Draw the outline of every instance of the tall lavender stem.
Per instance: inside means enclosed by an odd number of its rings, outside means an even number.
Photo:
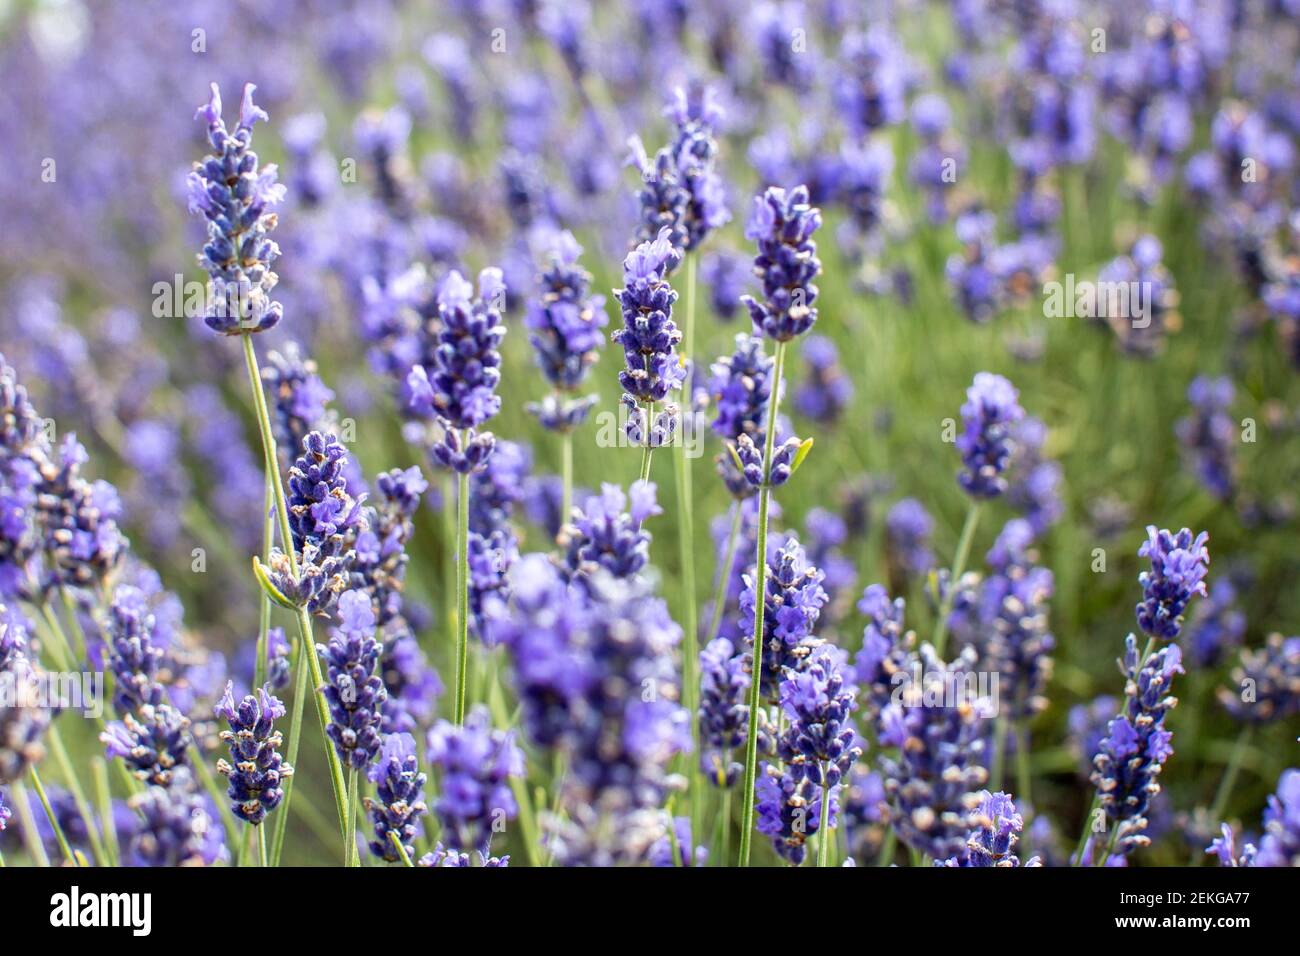
[[[454,720],[457,725],[463,725],[466,707],[466,694],[468,647],[468,617],[469,613],[468,584],[469,472],[457,472],[457,546],[456,571],[457,577],[456,590],[458,604],[456,646],[456,682]]]
[[[698,701],[699,697],[698,657],[698,613],[695,576],[692,477],[686,430],[687,416],[692,415],[691,382],[687,382],[682,407],[682,439],[676,459],[675,475],[678,500],[677,514],[680,561],[682,570],[684,598],[683,631],[683,703],[691,723],[692,753],[699,753]],[[683,332],[684,358],[688,363],[693,355],[693,334],[696,293],[697,255],[687,255],[686,317]],[[693,833],[700,833],[702,807],[700,801],[703,790],[700,785],[698,761],[689,760],[690,788],[690,817]]]
[[[323,691],[325,681],[315,649],[312,624],[307,606],[298,606],[297,620],[301,643],[299,670],[290,735],[289,757],[291,765],[296,758],[296,747],[299,739],[304,683],[302,672],[304,658],[310,673],[334,796],[341,835],[346,838],[348,814],[345,786],[340,762],[324,731],[328,722],[328,709]],[[293,577],[297,579],[299,571],[283,486],[278,467],[278,452],[263,388],[261,374],[251,334],[241,334],[247,371],[253,395],[254,407],[264,453],[264,465],[272,488],[281,540]],[[286,789],[282,818],[287,818],[292,787]]]
[[[754,818],[755,790],[757,770],[758,715],[761,703],[763,627],[766,601],[761,598],[766,588],[768,518],[771,488],[771,469],[786,345],[786,341],[777,341],[775,349],[773,380],[765,438],[764,463],[764,480],[759,492],[755,591],[761,597],[755,603],[755,621],[751,654],[751,679],[744,779],[741,839],[739,853],[739,865],[747,868],[749,864]]]

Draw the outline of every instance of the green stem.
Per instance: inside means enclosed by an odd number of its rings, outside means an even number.
[[[405,867],[413,868],[414,864],[398,836],[396,832],[390,830],[388,834],[390,841],[398,854],[401,861]]]
[[[692,738],[692,755],[700,752],[698,713],[698,629],[699,623],[695,571],[692,478],[692,462],[688,455],[687,419],[693,421],[690,404],[690,380],[686,384],[679,426],[681,440],[675,459],[675,475],[678,506],[676,510],[679,551],[684,602],[683,614],[682,675],[683,684],[682,701],[687,712]],[[683,358],[689,363],[694,355],[693,340],[696,294],[697,255],[688,255],[686,262],[687,279]],[[699,834],[702,814],[702,788],[698,761],[688,758],[689,812],[693,834]]]
[[[298,578],[299,568],[283,485],[279,473],[277,449],[251,334],[245,332],[241,337],[258,426],[263,447],[264,466],[271,483],[282,546],[287,557],[293,577]],[[346,834],[347,807],[341,767],[337,753],[324,731],[328,723],[328,710],[323,691],[324,679],[315,649],[310,616],[305,607],[299,607],[297,616],[301,641],[313,681],[317,710],[322,730],[322,738],[330,773],[341,832]],[[287,815],[287,803],[291,791],[286,791],[285,805],[279,809]]]
[[[360,867],[360,862],[359,850],[356,837],[357,831],[358,779],[359,775],[357,769],[349,768],[347,781],[348,795],[347,848],[346,864],[350,867]]]
[[[468,561],[469,487],[468,474],[460,473],[457,477],[457,548],[456,557],[458,614],[457,612],[455,719],[457,725],[463,724],[466,710],[466,688],[468,649]]]
[[[757,600],[751,654],[751,681],[745,763],[742,819],[740,839],[739,865],[746,868],[749,864],[751,851],[757,767],[758,714],[761,703],[763,629],[766,601]],[[786,343],[778,341],[775,352],[774,372],[765,438],[764,481],[759,493],[756,559],[756,589],[760,595],[764,592],[767,572],[766,552],[770,498],[770,467],[772,459]]]
[[[1240,770],[1243,758],[1253,736],[1254,726],[1247,723],[1240,732],[1237,739],[1211,805],[1210,822],[1216,824],[1221,820]]]
[[[49,867],[50,863],[31,812],[31,801],[21,780],[15,780],[12,786],[15,808],[22,826],[24,843],[34,863],[39,867]]]
[[[931,643],[937,655],[942,659],[947,635],[947,625],[961,577],[964,572],[980,513],[980,502],[973,498],[970,503],[964,524],[960,535],[947,589],[941,601]]]
[[[85,637],[77,617],[76,608],[70,590],[66,587],[60,587],[60,596],[69,620],[70,629],[75,640],[72,647],[77,662],[86,661]]]
[[[35,765],[31,764],[28,768],[29,778],[46,815],[62,854],[67,862],[75,866],[80,865],[69,844],[49,801]]]
[[[254,689],[261,687],[266,682],[269,669],[269,634],[271,614],[271,601],[269,596],[263,593],[259,613],[259,628],[255,666]],[[272,513],[274,494],[271,485],[271,475],[267,473],[265,481],[263,520],[262,560],[269,563],[274,540],[274,520]]]
[[[301,638],[298,642],[298,652],[295,664],[295,686],[289,730],[288,743],[285,758],[289,765],[296,767],[297,763],[301,734],[304,703],[307,693],[307,667],[305,659],[305,645]],[[284,787],[285,795],[278,812],[271,851],[272,866],[279,867],[285,832],[289,815],[288,810],[295,784],[296,774],[290,776],[285,782]]]
[[[114,819],[110,785],[106,763],[101,756],[96,755],[91,760],[91,768],[95,786],[96,802],[104,830],[103,837],[109,866],[117,867],[119,859],[119,842]]]
[[[993,755],[988,784],[991,789],[998,790],[1005,790],[1003,783],[1006,739],[1006,717],[1000,713],[994,720],[993,736]]]
[[[265,821],[255,827],[258,852],[259,867],[264,868],[269,868],[268,849],[268,844],[266,832]]]
[[[1031,804],[1031,776],[1028,727],[1020,725],[1016,730],[1017,803],[1023,816],[1029,811]],[[1021,839],[1021,854],[1025,859],[1031,855],[1031,828],[1026,824]]]
[[[562,496],[561,525],[567,524],[571,519],[573,491],[573,438],[572,433],[566,430],[561,436],[562,480]]]
[[[736,501],[733,505],[733,515],[724,557],[715,590],[710,626],[705,635],[705,640],[711,640],[717,635],[725,609],[727,590],[734,565],[742,519],[742,502]]]
[[[98,865],[108,865],[109,858],[102,840],[91,808],[77,775],[74,771],[56,721],[51,721],[47,733],[51,751],[72,796],[76,807],[86,829],[91,845],[94,858]]]
[[[823,785],[818,834],[818,844],[816,866],[823,869],[829,865],[831,839],[829,829],[829,809],[831,801],[829,791],[824,784],[826,777],[827,768],[823,763],[822,772]]]
[[[639,477],[640,481],[649,481],[653,448],[650,441],[650,434],[653,427],[655,415],[655,407],[653,402],[647,406],[645,417],[644,441],[642,461]]]

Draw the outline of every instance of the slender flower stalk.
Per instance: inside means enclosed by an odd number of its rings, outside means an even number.
[[[749,483],[760,485],[755,566],[755,592],[761,595],[766,592],[768,518],[772,487],[788,479],[797,461],[787,454],[781,462],[774,460],[778,410],[787,343],[812,329],[818,314],[815,306],[818,290],[813,281],[822,270],[812,235],[821,225],[821,211],[809,205],[807,187],[799,186],[789,192],[773,187],[755,200],[746,235],[758,245],[754,272],[763,282],[764,302],[745,296],[755,331],[775,341],[775,353],[762,461],[754,462],[754,447],[747,434],[740,439],[739,463]],[[749,866],[754,821],[757,774],[758,717],[761,701],[765,600],[756,600],[751,660],[751,677],[739,860],[741,866]]]
[[[292,578],[298,580],[299,564],[278,464],[278,453],[252,335],[275,326],[283,310],[268,297],[277,279],[269,267],[280,250],[266,234],[276,226],[276,217],[267,208],[283,199],[284,187],[276,185],[274,166],[258,170],[257,156],[249,149],[254,123],[269,116],[253,104],[254,84],[245,86],[237,131],[230,136],[223,121],[218,87],[213,83],[210,100],[195,115],[207,121],[209,141],[216,152],[196,166],[189,179],[191,212],[201,212],[208,221],[208,241],[199,259],[211,277],[207,325],[222,334],[240,336],[263,450],[264,465],[273,493],[281,543]],[[311,672],[322,733],[327,723],[327,706],[321,689],[325,683],[316,654],[309,611],[305,605],[297,607],[302,657]],[[327,741],[326,751],[341,833],[348,817],[341,765]],[[297,695],[290,735],[290,758],[295,759],[303,696]],[[250,259],[256,263],[250,271],[244,267]],[[283,816],[288,817],[288,791]]]

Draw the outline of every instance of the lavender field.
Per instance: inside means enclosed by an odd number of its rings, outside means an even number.
[[[13,867],[330,866],[371,867],[1300,867],[1300,351],[1300,4],[1294,0],[666,0],[226,0],[10,0],[0,4],[0,847],[0,866]]]

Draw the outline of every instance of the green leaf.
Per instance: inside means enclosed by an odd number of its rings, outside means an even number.
[[[253,560],[254,573],[262,590],[273,602],[286,609],[295,610],[298,606],[288,598],[272,583],[267,569],[260,561],[258,557],[254,555]]]
[[[814,439],[810,437],[802,442],[796,455],[791,467],[791,478],[796,473],[803,462],[810,452],[814,443]]]
[[[738,471],[743,473],[744,469],[740,459],[734,442],[727,442],[725,446],[729,453]]]

